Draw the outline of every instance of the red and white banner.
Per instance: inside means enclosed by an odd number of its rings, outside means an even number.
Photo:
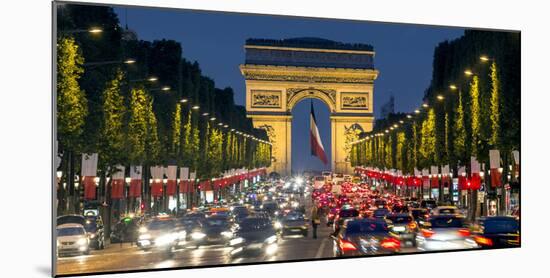
[[[152,180],[151,187],[151,195],[154,197],[158,197],[162,196],[163,192],[163,183],[164,167],[160,166],[152,166],[150,168]]]
[[[458,168],[458,174],[457,172],[458,178],[458,182],[459,190],[468,190],[469,188],[469,181],[467,177],[466,168],[463,166]]]
[[[181,167],[180,170],[180,175],[179,188],[180,186],[179,192],[182,193],[187,193],[191,191],[188,189],[189,179],[189,168],[187,167]]]
[[[114,199],[121,199],[124,197],[125,177],[125,167],[120,165],[118,165],[114,167],[113,172],[111,175],[111,198]]]
[[[519,177],[520,175],[520,155],[519,151],[515,150],[516,151],[512,151],[512,154],[514,162],[514,173],[515,171],[514,175],[515,177]]]
[[[480,164],[475,157],[471,157],[471,178],[469,182],[470,182],[469,189],[476,190],[480,189],[481,187],[480,165]]]
[[[442,185],[445,187],[449,187],[451,184],[450,171],[450,167],[449,165],[445,165],[441,167]]]
[[[498,187],[502,185],[501,176],[501,172],[502,170],[500,166],[500,154],[499,150],[490,150],[489,153],[490,166],[491,186],[494,187]]]
[[[422,175],[423,187],[427,189],[430,187],[429,170],[427,169],[423,169],[422,171]]]
[[[90,154],[82,154],[81,174],[84,185],[84,200],[92,200],[96,199],[96,187],[95,178],[97,174],[97,169],[98,155],[99,154],[95,153]]]
[[[130,182],[129,197],[140,197],[141,195],[142,183],[142,166],[130,166]]]
[[[176,194],[177,176],[177,166],[173,165],[171,165],[166,167],[165,171],[167,179],[166,192],[167,195],[172,196]]]
[[[438,188],[439,186],[439,179],[438,174],[439,176],[439,170],[438,166],[431,166],[430,174],[431,176],[431,187],[434,188]]]
[[[316,121],[314,111],[313,105],[311,102],[310,121],[310,137],[311,155],[316,156],[326,165],[328,162],[323,145],[321,140]]]

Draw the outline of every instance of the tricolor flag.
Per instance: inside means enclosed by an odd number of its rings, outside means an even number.
[[[310,123],[310,139],[311,151],[311,155],[316,156],[326,165],[328,162],[320,136],[317,126],[314,111],[313,104],[311,101]]]

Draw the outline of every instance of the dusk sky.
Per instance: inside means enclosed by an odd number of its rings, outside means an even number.
[[[126,8],[115,8],[122,25],[126,24],[137,33],[139,39],[146,40],[171,39],[182,43],[184,57],[189,60],[198,61],[204,75],[214,79],[217,88],[231,87],[235,90],[235,103],[245,105],[245,83],[238,66],[244,62],[244,43],[247,38],[282,39],[300,37],[316,37],[348,43],[366,43],[374,46],[375,55],[374,66],[380,73],[374,87],[374,103],[375,115],[379,116],[381,106],[388,101],[391,94],[395,95],[395,112],[410,112],[421,104],[424,90],[428,87],[431,79],[434,47],[440,42],[457,38],[463,34],[465,29],[384,23],[378,23],[325,19],[319,19],[210,12],[203,12],[168,9]],[[293,110],[292,147],[293,171],[312,169],[320,170],[325,168],[317,158],[311,157],[309,147],[309,100],[299,103]],[[330,161],[330,128],[328,108],[320,101],[314,100],[317,121],[327,156]]]

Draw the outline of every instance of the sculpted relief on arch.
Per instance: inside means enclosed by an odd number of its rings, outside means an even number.
[[[286,90],[287,96],[287,107],[292,110],[292,105],[297,103],[301,99],[309,97],[316,98],[321,98],[323,101],[331,103],[326,103],[330,108],[334,109],[336,106],[336,90],[332,89],[304,88],[289,88]]]

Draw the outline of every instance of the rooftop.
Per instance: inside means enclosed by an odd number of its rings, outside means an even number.
[[[292,38],[279,40],[271,39],[263,39],[251,38],[246,40],[246,45],[266,46],[285,47],[310,48],[317,49],[328,49],[347,50],[370,51],[374,51],[373,46],[369,44],[355,43],[344,43],[321,38],[311,37],[302,37],[298,38]]]

